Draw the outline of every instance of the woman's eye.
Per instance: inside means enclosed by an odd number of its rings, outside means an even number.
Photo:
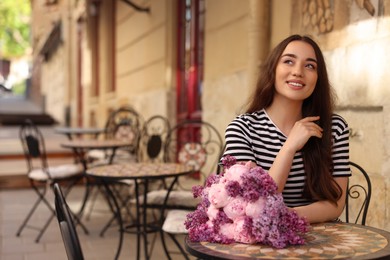
[[[293,64],[293,61],[288,59],[289,60],[284,60],[283,63],[288,64]]]
[[[315,70],[316,68],[316,66],[312,64],[307,64],[306,67],[308,67],[310,69]]]

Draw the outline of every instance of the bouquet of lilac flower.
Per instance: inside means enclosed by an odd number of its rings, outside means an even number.
[[[289,210],[283,201],[282,195],[278,193],[276,184],[270,175],[260,167],[251,167],[250,162],[244,164],[236,163],[235,157],[227,156],[221,160],[226,171],[220,175],[211,175],[206,181],[205,186],[193,186],[194,197],[201,197],[201,202],[195,211],[188,214],[185,223],[186,228],[189,232],[189,240],[198,242],[203,241],[226,244],[236,242],[251,244],[260,243],[269,245],[278,248],[283,248],[289,245],[296,245],[305,243],[303,236],[308,230],[308,224],[306,220],[298,216],[295,211]]]

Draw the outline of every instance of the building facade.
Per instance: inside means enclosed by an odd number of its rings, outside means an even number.
[[[388,47],[390,43],[390,0],[163,0],[32,0],[32,37],[34,53],[33,82],[34,93],[40,93],[47,112],[61,123],[76,126],[103,126],[110,111],[123,105],[131,105],[146,118],[156,114],[165,115],[174,123],[185,112],[183,117],[199,117],[214,124],[222,134],[226,126],[241,110],[251,92],[256,81],[258,68],[270,49],[282,39],[293,33],[310,34],[317,40],[324,51],[331,81],[338,95],[337,112],[346,118],[351,129],[351,160],[361,164],[369,173],[375,188],[367,224],[390,230],[390,116],[390,78],[386,76],[390,71]],[[191,83],[195,87],[189,91]]]

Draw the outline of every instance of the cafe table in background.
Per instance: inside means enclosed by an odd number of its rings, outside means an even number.
[[[141,247],[143,244],[144,252],[143,259],[150,259],[150,253],[148,249],[149,242],[147,237],[148,233],[157,232],[161,230],[163,215],[164,217],[164,209],[160,213],[160,219],[155,223],[148,222],[146,211],[147,209],[147,196],[149,189],[149,181],[170,178],[174,179],[169,184],[167,196],[176,182],[178,177],[184,175],[193,173],[192,168],[182,164],[172,163],[123,163],[121,164],[114,164],[94,167],[87,170],[87,175],[103,182],[104,185],[115,206],[116,216],[118,223],[120,227],[118,247],[115,259],[119,258],[120,253],[122,246],[124,233],[135,233],[137,236],[137,246],[136,259],[141,259]],[[121,207],[112,189],[111,182],[117,182],[123,180],[133,180],[135,185],[135,192],[134,196],[136,200],[135,211],[136,209],[136,215],[135,224],[128,226],[124,226],[121,213]],[[142,194],[143,200],[141,204],[139,199]],[[142,189],[138,186],[142,185]]]
[[[367,226],[338,222],[329,222],[327,223],[312,224],[309,231],[305,236],[306,244],[297,246],[289,246],[283,249],[279,249],[260,244],[253,245],[236,243],[230,244],[221,244],[205,242],[191,242],[188,237],[185,238],[186,250],[191,254],[201,259],[231,259],[238,260],[261,259],[312,259],[312,260],[325,259],[390,259],[390,246],[389,242],[390,236],[389,232],[379,229]]]
[[[72,140],[74,136],[78,137],[86,135],[90,135],[91,136],[95,139],[101,134],[105,132],[105,130],[104,128],[84,127],[57,127],[56,129],[55,127],[55,132],[59,134],[62,134],[67,136],[69,140]]]
[[[64,135],[68,138],[68,140],[78,139],[82,139],[86,137],[89,139],[97,139],[97,137],[101,134],[105,132],[105,128],[84,127],[77,127],[63,126],[61,127],[57,127],[54,129],[55,133],[59,134]],[[75,162],[79,162],[81,157],[77,154],[77,150],[73,148],[74,152]],[[85,166],[84,161],[81,161],[84,165]]]
[[[133,145],[126,141],[115,139],[105,139],[101,140],[89,139],[76,139],[74,140],[69,140],[61,143],[61,147],[73,149],[83,164],[86,170],[88,167],[87,162],[87,158],[84,157],[85,152],[89,150],[95,149],[106,150],[111,150],[107,163],[111,164],[115,156],[117,149],[127,147]]]

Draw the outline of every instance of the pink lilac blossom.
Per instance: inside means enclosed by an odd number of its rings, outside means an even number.
[[[230,200],[231,200],[229,195],[228,197],[228,195],[224,185],[221,183],[218,183],[214,184],[210,187],[208,195],[208,198],[211,204],[217,208],[221,208],[224,207],[229,204]]]
[[[269,245],[278,248],[283,248],[289,245],[299,245],[305,242],[303,236],[308,230],[309,223],[304,219],[298,216],[295,211],[289,210],[283,201],[282,195],[278,193],[276,184],[266,171],[257,166],[253,167],[250,162],[245,164],[237,163],[234,157],[228,156],[222,159],[226,171],[221,175],[212,175],[206,181],[204,186],[193,186],[193,196],[201,198],[201,202],[195,211],[188,214],[185,223],[186,228],[189,232],[189,240],[194,241],[204,241],[227,244],[235,242],[251,244],[260,243]]]

